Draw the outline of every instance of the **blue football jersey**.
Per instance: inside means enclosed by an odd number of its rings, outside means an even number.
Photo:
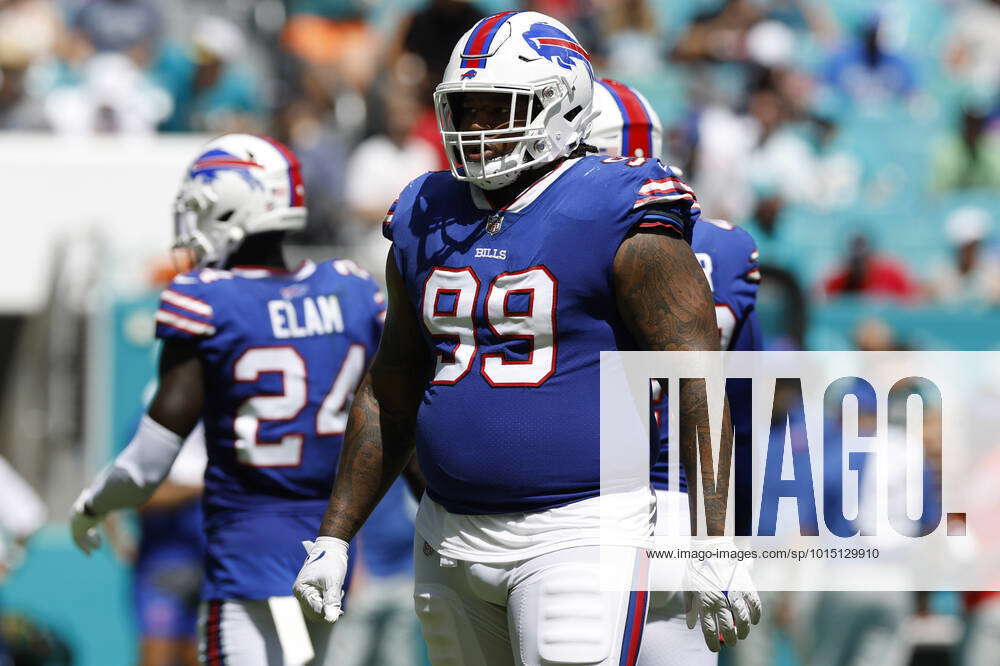
[[[162,294],[156,317],[158,338],[195,344],[202,364],[205,386],[204,421],[207,455],[204,498],[207,549],[205,599],[257,599],[288,594],[303,557],[300,540],[314,538],[332,488],[350,401],[379,342],[385,305],[381,292],[369,275],[347,260],[318,263],[307,262],[294,274],[263,269],[195,270],[178,276]]]
[[[694,231],[692,246],[708,280],[714,296],[716,317],[722,349],[734,351],[756,350],[761,348],[761,335],[755,309],[757,290],[760,279],[757,248],[753,239],[746,231],[727,222],[703,218]],[[668,486],[668,433],[666,396],[661,396],[658,385],[653,383],[653,409],[660,432],[661,448],[651,474],[652,485],[658,489],[666,490]],[[751,427],[750,400],[739,383],[726,388],[730,401],[730,415],[737,433],[749,433]],[[686,482],[683,466],[679,474],[679,489],[686,491]]]
[[[538,511],[599,495],[599,351],[637,349],[617,310],[611,267],[620,243],[633,228],[663,228],[689,240],[700,211],[691,188],[655,160],[589,156],[565,161],[502,210],[493,210],[479,189],[457,181],[446,171],[427,174],[410,183],[390,210],[383,226],[435,362],[434,375],[426,387],[417,420],[416,447],[431,498],[453,513],[480,514]]]

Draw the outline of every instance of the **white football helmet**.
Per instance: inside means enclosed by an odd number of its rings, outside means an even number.
[[[206,144],[186,172],[175,201],[175,248],[184,248],[193,253],[193,263],[197,266],[222,266],[230,254],[238,248],[246,236],[264,232],[303,229],[306,221],[303,187],[298,159],[286,146],[268,137],[243,134],[226,134]]]
[[[593,123],[586,141],[603,152],[613,156],[661,158],[662,149],[662,125],[658,116],[644,96],[632,87],[610,79],[599,79],[595,84],[593,108],[600,113]]]
[[[550,162],[567,155],[582,142],[593,119],[592,101],[594,89],[593,73],[588,54],[568,29],[560,22],[543,14],[527,11],[507,11],[481,20],[459,40],[452,53],[441,84],[436,87],[434,102],[439,127],[453,176],[488,190],[498,189],[512,183],[520,172]],[[460,131],[461,95],[468,92],[491,93],[510,96],[510,122],[503,129]],[[487,144],[513,144],[512,150],[500,155],[486,159]],[[527,109],[526,119],[514,118],[521,101],[520,109]],[[474,153],[479,153],[479,159],[468,159]]]

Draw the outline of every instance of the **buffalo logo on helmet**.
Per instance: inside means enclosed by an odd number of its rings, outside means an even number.
[[[572,36],[555,27],[545,23],[535,23],[523,34],[523,38],[535,52],[565,69],[571,69],[579,61],[585,64],[592,78],[593,73],[587,52]]]
[[[469,70],[460,75],[460,79],[465,80],[470,79],[476,76],[477,72],[473,69],[474,70]]]
[[[199,156],[190,169],[190,177],[202,179],[206,182],[211,182],[216,179],[220,171],[229,171],[234,172],[244,179],[251,188],[263,190],[264,185],[250,169],[263,169],[262,165],[254,161],[242,159],[235,155],[219,149],[213,149]]]

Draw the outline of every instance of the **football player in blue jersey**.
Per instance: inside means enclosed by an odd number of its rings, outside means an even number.
[[[433,663],[495,666],[515,664],[635,664],[646,613],[646,563],[641,548],[652,531],[652,494],[645,476],[600,497],[599,358],[601,350],[717,350],[719,345],[710,290],[688,242],[699,211],[693,191],[655,160],[593,157],[583,142],[592,119],[593,75],[587,52],[562,23],[536,12],[504,12],[479,21],[458,43],[433,100],[451,170],[421,175],[403,191],[382,225],[392,245],[386,271],[389,311],[382,343],[352,407],[334,491],[316,544],[296,580],[294,591],[306,607],[332,621],[338,616],[347,544],[415,449],[428,486],[416,516],[415,603]],[[695,604],[732,641],[747,632],[750,619],[742,591],[704,584]],[[698,396],[687,390],[678,398],[682,412],[696,419]],[[717,497],[707,497],[709,524],[721,528]],[[681,443],[684,459],[692,464],[695,444],[691,431]],[[598,560],[614,564],[616,581],[602,580]],[[601,517],[614,526],[614,537],[601,541]]]
[[[761,335],[755,311],[756,292],[760,277],[755,243],[747,232],[726,222],[701,218],[693,233],[692,247],[711,287],[715,303],[715,313],[722,349],[747,351],[761,349]],[[644,647],[639,663],[643,666],[710,666],[717,663],[717,655],[708,650],[702,635],[686,625],[683,601],[680,593],[665,591],[671,588],[680,591],[683,586],[682,572],[665,561],[654,564],[652,573],[661,592],[653,592],[644,638]],[[647,156],[659,158],[662,147],[662,124],[655,111],[641,93],[626,85],[610,79],[601,79],[596,83],[594,107],[601,112],[595,120],[587,140],[604,153],[616,156]],[[666,407],[658,382],[652,388],[662,446],[650,476],[657,500],[657,534],[667,534],[674,515],[688,511],[687,487],[683,467],[679,472],[679,489],[668,489],[668,461]],[[736,383],[727,390],[737,442],[751,433],[750,399]]]
[[[184,438],[200,419],[204,424],[208,458],[203,501],[207,551],[200,617],[200,650],[203,663],[245,666],[306,663],[315,652],[317,664],[325,660],[330,630],[328,623],[303,622],[301,611],[289,592],[302,558],[302,541],[316,535],[331,489],[347,419],[347,409],[380,337],[385,305],[377,284],[350,261],[307,262],[288,271],[282,253],[283,233],[304,227],[306,212],[298,160],[286,147],[266,137],[231,133],[207,144],[185,174],[176,202],[176,246],[192,255],[198,268],[178,275],[162,295],[156,318],[156,335],[163,340],[158,389],[131,442],[79,497],[74,506],[71,531],[78,546],[87,553],[98,545],[97,523],[112,510],[144,504],[169,471]],[[282,642],[278,635],[302,638]]]

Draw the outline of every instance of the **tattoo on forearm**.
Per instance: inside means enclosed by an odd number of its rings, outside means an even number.
[[[349,540],[356,534],[374,507],[412,456],[415,412],[411,415],[395,413],[390,409],[381,408],[372,385],[372,377],[368,374],[359,389],[350,412],[333,493],[321,527],[321,534]]]
[[[639,349],[661,351],[713,351],[719,349],[719,337],[712,294],[702,270],[689,246],[681,239],[653,233],[637,233],[627,238],[620,247],[614,262],[615,287],[620,312]],[[732,459],[732,434],[727,402],[724,413],[719,468],[727,471],[718,482],[712,462],[707,400],[704,384],[681,381],[678,399],[681,428],[680,437],[680,457],[688,479],[688,489],[692,510],[692,530],[696,529],[694,512],[700,487],[703,494],[708,535],[724,534],[729,465]]]
[[[359,387],[350,411],[332,496],[321,526],[320,534],[351,540],[378,502],[413,456],[417,412],[424,388],[429,377],[429,352],[423,341],[415,315],[406,295],[405,287],[390,253],[386,271],[389,311],[380,346],[370,369]]]

